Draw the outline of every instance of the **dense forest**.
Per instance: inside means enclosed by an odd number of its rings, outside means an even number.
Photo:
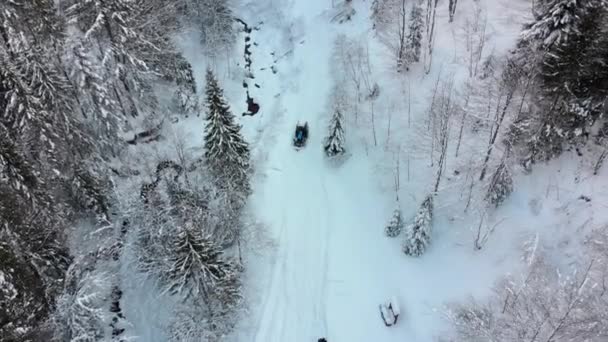
[[[197,29],[210,56],[231,48],[236,35],[230,10],[223,1],[132,1],[118,0],[96,1],[10,1],[0,3],[0,76],[1,80],[0,119],[0,341],[67,341],[124,340],[120,305],[121,290],[116,275],[127,231],[136,231],[140,270],[157,276],[159,284],[171,293],[202,302],[200,315],[219,317],[239,302],[239,267],[222,254],[238,239],[238,213],[247,194],[248,144],[231,140],[239,137],[239,126],[229,122],[230,110],[210,70],[206,94],[208,114],[206,163],[185,164],[184,160],[159,160],[153,173],[131,190],[138,197],[131,202],[117,197],[116,179],[135,177],[141,172],[121,165],[129,157],[125,147],[155,139],[168,114],[197,115],[200,111],[192,67],[173,43],[173,36],[184,29]],[[96,242],[84,248],[72,248],[79,238],[93,232]],[[195,185],[188,181],[189,173],[205,179]],[[191,325],[175,332],[182,334],[199,327]],[[234,144],[238,146],[234,156],[229,154]]]

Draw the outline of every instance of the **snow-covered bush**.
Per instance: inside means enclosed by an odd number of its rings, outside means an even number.
[[[385,228],[385,234],[389,237],[394,237],[398,236],[401,232],[404,226],[404,221],[403,221],[401,209],[398,206],[394,211],[391,219]]]
[[[433,210],[433,195],[428,195],[421,205],[412,223],[405,228],[405,232],[402,249],[405,254],[411,256],[421,256],[425,251],[430,243],[432,226]]]
[[[52,316],[56,340],[71,341],[100,341],[107,337],[106,330],[110,322],[110,315],[108,302],[111,295],[111,276],[103,272],[94,271],[95,257],[93,254],[82,257],[71,266],[66,279],[66,290],[58,299],[56,313]]]

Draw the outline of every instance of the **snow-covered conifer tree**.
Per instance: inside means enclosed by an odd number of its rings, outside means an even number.
[[[503,161],[498,167],[492,177],[490,185],[486,194],[486,199],[493,205],[497,207],[512,193],[513,189],[513,180],[510,171]]]
[[[421,256],[425,251],[430,243],[432,226],[433,210],[433,195],[428,195],[421,205],[412,223],[406,227],[402,248],[403,252],[407,255],[414,256]]]
[[[92,45],[74,34],[67,42],[64,57],[66,71],[78,97],[80,110],[88,127],[94,134],[98,145],[105,150],[114,150],[117,143],[120,130],[119,122],[124,119],[115,99],[110,93],[111,81],[109,76],[95,56],[91,53]]]
[[[423,36],[424,24],[423,11],[419,4],[414,4],[410,13],[409,32],[406,39],[406,62],[408,65],[419,61]]]
[[[535,15],[535,20],[524,30],[517,50],[519,63],[523,65],[531,65],[530,76],[533,80],[533,90],[539,93],[532,110],[518,119],[521,127],[522,137],[528,153],[523,159],[523,164],[528,167],[536,161],[549,159],[559,155],[567,144],[586,144],[593,125],[598,125],[598,120],[603,121],[606,94],[608,94],[608,70],[604,67],[606,60],[608,4],[602,0],[577,1],[573,0],[549,0],[542,3]]]
[[[55,324],[54,330],[55,336],[58,340],[77,341],[100,341],[107,337],[105,331],[108,324],[109,313],[106,307],[108,298],[110,297],[110,283],[108,279],[108,275],[100,274],[89,273],[78,276],[82,278],[74,280],[68,278],[68,281],[73,282],[66,291],[59,299],[58,304],[58,309],[53,323]]]
[[[235,118],[224,98],[223,92],[211,70],[207,70],[206,79],[207,84],[206,88],[207,124],[205,128],[205,153],[207,164],[216,178],[218,179],[221,186],[234,186],[239,191],[247,193],[249,190],[248,178],[249,164],[249,146],[240,133],[240,126],[235,122]]]
[[[580,12],[585,8],[583,1],[577,0],[550,0],[545,2],[539,12],[539,18],[521,33],[524,40],[532,40],[539,41],[545,46],[549,46],[555,43],[560,43],[567,40],[568,36],[578,31],[577,24]]]
[[[183,58],[179,58],[176,64],[175,81],[177,85],[173,100],[175,105],[180,113],[189,114],[198,114],[199,110],[199,101],[196,93],[197,89],[196,83],[193,75],[192,66]]]
[[[325,142],[324,148],[327,156],[332,157],[343,154],[345,153],[344,140],[343,115],[341,112],[341,110],[336,108],[335,110],[329,126],[329,134]]]
[[[404,226],[401,209],[397,206],[393,212],[393,215],[391,219],[385,228],[385,234],[389,237],[394,237],[398,236],[401,232]]]
[[[233,284],[224,284],[223,281],[229,278],[231,279],[236,272],[235,265],[225,260],[220,246],[209,236],[203,236],[202,231],[193,227],[182,229],[173,237],[170,246],[169,268],[163,277],[165,291],[175,295],[179,295],[186,299],[192,296],[202,296],[208,303],[214,296],[225,291],[231,292]],[[218,288],[218,286],[227,286],[228,288]]]

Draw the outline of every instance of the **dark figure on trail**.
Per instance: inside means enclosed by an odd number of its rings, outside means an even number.
[[[298,148],[300,148],[304,146],[308,137],[308,125],[306,121],[303,125],[297,124],[293,141],[294,145]]]
[[[250,97],[248,93],[247,94],[247,112],[242,114],[244,115],[243,116],[249,115],[250,116],[257,114],[260,108],[259,104],[255,103],[253,99],[253,98]]]

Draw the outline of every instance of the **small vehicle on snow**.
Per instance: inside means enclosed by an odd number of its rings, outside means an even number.
[[[385,325],[388,327],[396,324],[399,316],[400,312],[399,304],[395,297],[392,297],[388,302],[379,305],[380,313]]]
[[[300,148],[304,146],[306,143],[308,136],[308,124],[306,121],[303,125],[299,123],[296,126],[293,142],[293,143],[296,148]]]

